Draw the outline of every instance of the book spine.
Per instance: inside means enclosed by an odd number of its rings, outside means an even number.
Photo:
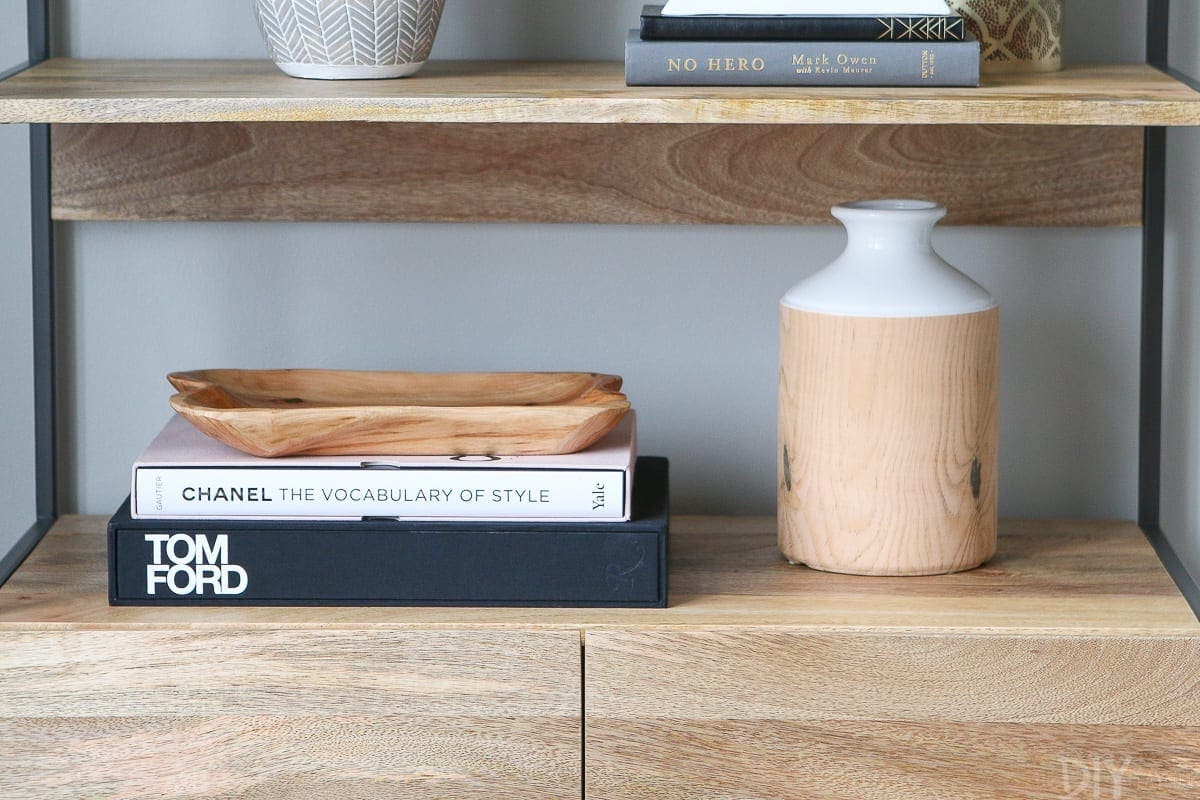
[[[288,530],[252,522],[215,531],[196,528],[194,523],[165,521],[151,530],[115,524],[110,531],[110,602],[116,605],[572,605],[660,607],[665,605],[666,530],[594,531],[545,530],[479,529],[479,525],[456,531],[407,530],[347,530],[347,525]]]
[[[908,42],[865,43],[861,42],[717,42],[643,41],[634,30],[626,43],[626,79],[629,86],[916,86],[925,87],[978,86],[980,49],[977,41],[920,43]]]
[[[922,42],[963,41],[969,37],[963,17],[955,16],[876,17],[767,17],[763,18],[733,17],[667,17],[651,14],[642,17],[641,38],[645,40],[764,41],[893,41]]]
[[[630,477],[626,470],[465,468],[405,469],[137,467],[134,471],[132,493],[133,517],[141,519],[344,519],[381,518],[446,520],[576,521],[629,519]]]

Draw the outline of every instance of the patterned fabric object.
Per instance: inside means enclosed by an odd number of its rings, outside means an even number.
[[[1062,68],[1062,33],[1064,9],[1064,0],[950,0],[950,5],[962,16],[982,44],[982,71],[989,72],[1055,71]]]
[[[318,71],[300,77],[391,77],[412,72],[429,57],[444,6],[444,0],[255,0],[258,21],[272,58],[287,72],[295,74],[289,67],[307,66],[347,68],[341,71]],[[382,72],[375,68],[406,68]]]

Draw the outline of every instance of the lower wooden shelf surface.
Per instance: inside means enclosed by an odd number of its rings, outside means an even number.
[[[876,579],[829,575],[787,565],[776,553],[772,519],[686,518],[673,522],[671,607],[665,610],[320,608],[288,609],[111,608],[107,604],[103,519],[64,517],[0,593],[0,798],[572,797],[623,798],[1194,798],[1200,795],[1200,625],[1135,524],[1118,522],[1026,521],[1006,523],[997,559],[976,572],[934,578]]]

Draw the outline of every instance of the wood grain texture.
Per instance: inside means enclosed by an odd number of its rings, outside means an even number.
[[[588,725],[604,719],[859,721],[1134,725],[1200,727],[1200,637],[1125,637],[884,633],[829,633],[780,630],[731,631],[619,630],[604,629],[586,633]]]
[[[320,370],[244,370],[222,369],[171,373],[166,377],[178,393],[169,399],[173,409],[205,434],[241,451],[260,457],[300,455],[424,455],[435,453],[462,455],[561,455],[582,451],[611,431],[631,409],[619,376],[575,372],[539,373],[433,373]]]
[[[1200,789],[1200,641],[1195,637],[914,636],[903,634],[820,634],[767,631],[722,632],[597,630],[587,633],[586,786],[595,798],[694,798],[736,796],[763,798],[1062,798],[1087,777],[1111,792],[1114,781],[1134,798],[1193,798]]]
[[[61,220],[317,220],[543,222],[626,224],[827,224],[831,205],[865,196],[916,196],[934,198],[950,209],[950,224],[1026,226],[1129,226],[1141,224],[1143,136],[1139,128],[1003,126],[566,125],[263,123],[256,124],[56,125],[53,131],[53,214]]]
[[[714,798],[753,798],[757,800],[1069,800],[1193,800],[1200,791],[1200,728],[1058,725],[849,722],[732,721],[711,724],[674,720],[670,724],[615,721],[588,725],[586,780],[588,797],[598,800],[710,800]]]
[[[578,797],[580,768],[580,659],[578,634],[565,631],[393,631],[111,630],[107,631],[7,631],[0,634],[0,745],[7,762],[0,774],[0,795],[6,798],[199,797]]]
[[[288,717],[258,715],[233,717],[22,718],[2,720],[6,763],[0,774],[0,795],[9,800],[143,800],[260,800],[322,798],[341,800],[426,800],[430,798],[537,798],[576,800],[580,795],[579,720],[405,717],[399,716],[354,717],[350,716]]]
[[[781,307],[778,500],[780,550],[789,560],[823,570],[864,575],[933,575],[975,568],[995,555],[997,530],[999,415],[999,309],[933,318],[865,318],[816,313]]]
[[[863,578],[792,567],[778,554],[775,520],[763,518],[673,518],[670,561],[672,607],[662,610],[451,608],[144,608],[108,606],[103,518],[64,517],[0,592],[0,630],[180,629],[193,630],[345,629],[349,630],[451,628],[591,630],[598,629],[772,628],[863,631],[1084,633],[1102,636],[1199,636],[1200,625],[1136,525],[1124,522],[1082,521],[1003,521],[997,557],[976,571],[928,578]]]
[[[334,121],[420,122],[671,123],[863,123],[882,124],[1193,125],[1200,123],[1200,93],[1144,64],[1073,66],[1060,73],[987,77],[981,88],[959,89],[626,88],[620,62],[432,62],[414,81],[331,83],[287,79],[269,61],[108,61],[53,59],[0,84],[0,123]]]
[[[581,791],[581,693],[586,702],[587,795],[604,798],[929,798],[1070,798],[1079,785],[1159,800],[1194,797],[1200,786],[1200,627],[1137,527],[1120,522],[1017,522],[1005,524],[998,557],[980,570],[935,578],[871,579],[791,568],[778,556],[772,520],[697,518],[675,520],[672,547],[672,608],[664,610],[509,609],[113,608],[107,605],[102,518],[67,517],[57,525],[0,593],[0,796],[19,798],[147,797],[567,797]],[[585,636],[586,687],[580,657],[580,631]]]

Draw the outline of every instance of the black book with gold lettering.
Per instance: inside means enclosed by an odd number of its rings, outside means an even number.
[[[752,15],[663,16],[663,5],[646,5],[642,11],[640,36],[643,40],[708,41],[889,41],[926,42],[962,41],[968,38],[968,30],[962,17],[953,14],[912,16],[774,16]]]

